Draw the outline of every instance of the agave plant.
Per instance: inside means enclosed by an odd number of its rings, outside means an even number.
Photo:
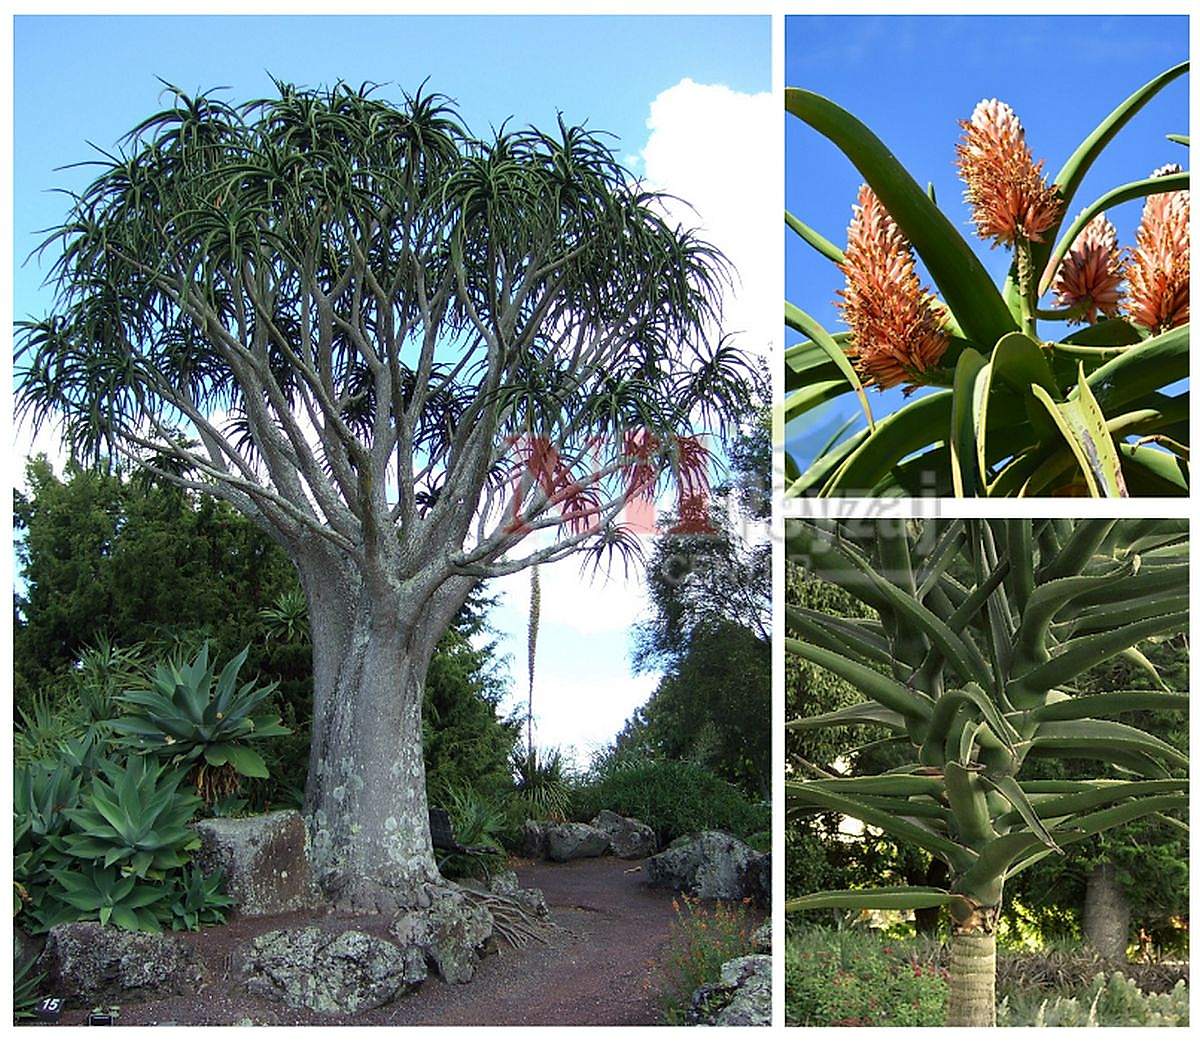
[[[1013,251],[1005,284],[996,286],[967,242],[938,206],[932,186],[923,190],[870,128],[831,101],[804,88],[786,90],[786,109],[839,147],[864,178],[845,251],[789,212],[787,226],[841,269],[845,279],[841,308],[850,331],[832,334],[801,308],[786,303],[786,325],[806,339],[786,351],[784,416],[787,423],[842,395],[857,394],[863,414],[861,426],[853,418],[815,453],[803,472],[788,456],[788,494],[1013,496],[1082,494],[1104,496],[1187,494],[1188,394],[1172,387],[1188,377],[1189,175],[1174,165],[1105,192],[1067,220],[1084,176],[1123,126],[1164,87],[1187,71],[1186,62],[1157,76],[1125,99],[1081,142],[1051,183],[1044,178],[1013,110],[994,99],[982,102],[963,126],[958,165],[978,235]],[[1146,200],[1136,246],[1124,256],[1105,212],[1134,200]],[[923,392],[883,419],[873,416],[867,388],[903,385]],[[919,256],[934,283],[936,295],[922,286],[915,266]],[[1079,330],[1043,333],[1044,322],[1079,324]]]
[[[77,805],[80,785],[79,774],[68,765],[40,762],[17,765],[14,771],[13,809],[14,881],[14,915],[28,910],[37,922],[39,913],[53,913],[53,901],[47,898],[47,890],[53,885],[53,871],[64,866],[70,858],[64,847],[64,838],[71,824],[64,812]]]
[[[118,866],[133,877],[161,878],[164,872],[187,864],[191,851],[200,846],[200,839],[187,825],[200,806],[199,798],[179,790],[184,773],[160,765],[151,758],[133,756],[122,766],[109,762],[102,763],[88,790],[82,794],[79,807],[63,811],[74,828],[62,841],[66,852],[79,859],[100,862],[102,867]]]
[[[103,926],[111,922],[125,930],[158,933],[163,929],[159,914],[164,901],[164,893],[161,887],[131,875],[124,875],[115,867],[107,867],[94,863],[77,870],[63,869],[54,872],[64,899],[76,913],[64,920],[99,921]]]
[[[23,958],[18,959],[14,965],[13,990],[13,1015],[15,1024],[35,1017],[35,1010],[39,998],[38,989],[45,976],[45,972],[35,972],[35,968],[42,952],[35,949]]]
[[[237,790],[239,776],[264,779],[269,774],[261,755],[248,743],[291,733],[268,706],[277,684],[257,686],[253,680],[238,687],[237,676],[248,654],[248,647],[228,662],[217,677],[209,663],[208,646],[206,642],[189,664],[171,659],[157,665],[150,689],[125,691],[118,699],[132,712],[109,723],[115,733],[127,737],[136,750],[166,756],[171,762],[187,766],[198,793],[209,804]]]
[[[172,930],[196,931],[203,925],[213,925],[225,922],[225,910],[233,906],[234,900],[222,892],[223,880],[221,872],[217,871],[207,875],[193,863],[184,868],[170,897],[170,925]]]
[[[1103,830],[1150,815],[1177,824],[1187,805],[1186,756],[1160,738],[1115,719],[1136,710],[1187,710],[1187,694],[1164,690],[1138,643],[1188,631],[1188,530],[1186,521],[959,520],[944,522],[786,522],[787,558],[853,595],[864,607],[863,618],[848,619],[788,605],[786,650],[845,679],[862,692],[862,703],[786,725],[801,730],[868,724],[891,731],[890,742],[908,750],[908,762],[883,774],[858,777],[828,766],[812,765],[810,778],[786,784],[790,815],[835,811],[916,845],[946,864],[948,888],[903,886],[801,895],[786,903],[789,910],[824,908],[948,909],[953,931],[948,1023],[968,1026],[994,1023],[995,930],[1006,880],[1030,865]],[[1150,672],[1146,689],[1077,695],[1072,685],[1088,670],[1116,655],[1130,656]],[[1093,780],[1046,781],[1022,779],[1024,765],[1038,757],[1089,759],[1098,765]]]

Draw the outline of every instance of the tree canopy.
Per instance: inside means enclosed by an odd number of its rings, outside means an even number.
[[[314,542],[362,560],[380,557],[399,567],[436,557],[441,571],[479,576],[517,570],[530,560],[500,560],[528,531],[554,527],[558,537],[530,557],[551,560],[585,544],[600,553],[633,545],[614,520],[627,499],[705,462],[687,435],[699,426],[721,427],[746,401],[751,376],[739,352],[716,334],[727,271],[721,253],[694,233],[669,224],[660,200],[622,168],[599,134],[560,120],[554,133],[502,128],[486,139],[473,136],[445,96],[419,91],[394,105],[369,84],[309,90],[278,82],[276,95],[237,106],[210,92],[190,97],[171,87],[173,104],[130,130],[40,248],[53,256],[54,313],[18,325],[18,409],[37,423],[59,421],[74,452],[135,457],[159,475],[215,493],[258,521],[295,557]]]

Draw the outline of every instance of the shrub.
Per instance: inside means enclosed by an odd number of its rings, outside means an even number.
[[[722,830],[744,839],[770,830],[770,810],[767,804],[750,800],[741,790],[694,763],[664,760],[617,763],[604,770],[589,783],[578,787],[573,794],[572,817],[588,821],[603,808],[639,820],[653,827],[660,845],[665,845],[684,835],[706,829]]]
[[[789,931],[785,948],[785,1020],[788,1026],[935,1026],[944,1023],[947,992],[946,972],[932,962],[919,960],[914,952],[898,944],[889,944],[869,931],[828,929],[817,925]]]
[[[191,865],[191,853],[199,844],[199,838],[188,826],[202,804],[184,782],[184,772],[140,756],[123,757],[125,752],[104,730],[85,725],[75,738],[58,745],[52,757],[17,764],[14,773],[13,825],[14,845],[14,914],[22,928],[39,934],[62,922],[96,921],[132,930],[191,929],[221,921],[230,900],[222,894],[219,875],[204,876]]]
[[[478,875],[481,869],[488,875],[505,860],[502,838],[509,819],[502,801],[486,795],[469,786],[454,786],[446,789],[439,799],[449,815],[459,844],[465,847],[486,848],[494,852],[490,854],[452,855],[441,861],[440,870],[447,876],[453,878]]]
[[[682,1025],[694,993],[699,986],[718,980],[722,964],[751,951],[750,937],[756,925],[749,909],[749,902],[733,903],[718,902],[710,906],[686,895],[673,901],[675,916],[670,937],[661,956],[652,964],[645,983],[646,988],[658,996],[665,1024]]]
[[[515,788],[525,811],[525,816],[541,820],[562,821],[566,818],[571,805],[571,792],[566,776],[565,762],[559,749],[540,750],[532,747],[523,752],[514,751],[511,758],[511,768],[516,779]]]
[[[1118,972],[1111,975],[1098,973],[1086,987],[1074,995],[1032,989],[1016,989],[1004,995],[997,1007],[997,1026],[1071,1027],[1125,1026],[1166,1027],[1188,1026],[1188,986],[1179,980],[1171,991],[1159,994],[1142,992],[1125,974]]]
[[[997,952],[997,991],[1002,994],[1018,991],[1042,990],[1074,994],[1088,987],[1099,973],[1121,972],[1140,989],[1147,992],[1162,993],[1171,991],[1181,979],[1186,983],[1188,976],[1188,963],[1151,962],[1117,965],[1105,959],[1086,946],[1061,947],[1057,946],[1034,952]]]

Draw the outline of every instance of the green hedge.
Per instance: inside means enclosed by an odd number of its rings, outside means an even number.
[[[599,777],[575,788],[572,800],[572,818],[588,821],[603,808],[639,820],[653,827],[660,845],[665,845],[686,834],[707,829],[726,831],[744,840],[770,830],[770,809],[768,804],[751,800],[739,789],[696,764],[678,761],[649,761],[612,767]]]

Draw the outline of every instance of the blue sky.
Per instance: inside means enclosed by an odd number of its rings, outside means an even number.
[[[968,118],[978,100],[995,97],[1010,104],[1023,123],[1031,150],[1051,178],[1083,138],[1128,94],[1163,70],[1187,58],[1188,29],[1186,16],[796,16],[786,19],[785,83],[828,96],[872,128],[921,185],[932,180],[940,206],[971,241],[990,272],[1002,279],[1011,255],[973,238],[953,163],[959,120]],[[793,117],[786,117],[786,208],[834,242],[842,245],[861,177],[834,146]],[[1071,217],[1107,189],[1148,175],[1156,167],[1172,161],[1187,165],[1187,150],[1164,140],[1164,134],[1188,132],[1188,80],[1186,76],[1169,85],[1116,137],[1090,172],[1072,205]],[[829,262],[787,232],[787,297],[832,330],[843,329],[833,302],[843,278]],[[800,461],[858,409],[851,396],[845,396],[791,424],[788,447]],[[1109,213],[1123,245],[1131,244],[1142,208],[1134,201]],[[871,398],[877,416],[892,411],[900,401],[898,389]],[[785,345],[801,339],[789,332]]]
[[[63,218],[65,200],[47,189],[83,187],[89,170],[54,170],[91,157],[86,140],[108,149],[137,121],[169,103],[156,76],[190,91],[226,85],[233,100],[261,97],[271,90],[270,75],[304,85],[371,80],[413,90],[428,77],[429,88],[454,97],[467,124],[479,135],[510,118],[517,124],[552,125],[559,109],[567,120],[617,134],[616,151],[635,171],[697,203],[712,239],[732,256],[747,249],[737,230],[751,222],[732,207],[720,213],[722,200],[734,194],[720,186],[743,176],[735,164],[756,162],[737,142],[741,119],[730,117],[733,153],[714,163],[705,107],[738,114],[770,88],[770,24],[764,17],[437,17],[205,17],[173,16],[25,17],[15,22],[15,252],[18,266],[37,242],[34,232]],[[629,623],[643,608],[639,581],[588,587],[570,560],[543,573],[543,607],[536,693],[543,741],[587,749],[610,737],[649,692],[654,677],[629,677]],[[511,655],[514,685],[524,698],[528,575],[521,575],[495,585],[503,603],[491,618],[503,635],[500,651]],[[43,313],[50,298],[39,287],[45,270],[34,263],[15,269],[14,317]],[[743,280],[756,281],[743,264]]]

